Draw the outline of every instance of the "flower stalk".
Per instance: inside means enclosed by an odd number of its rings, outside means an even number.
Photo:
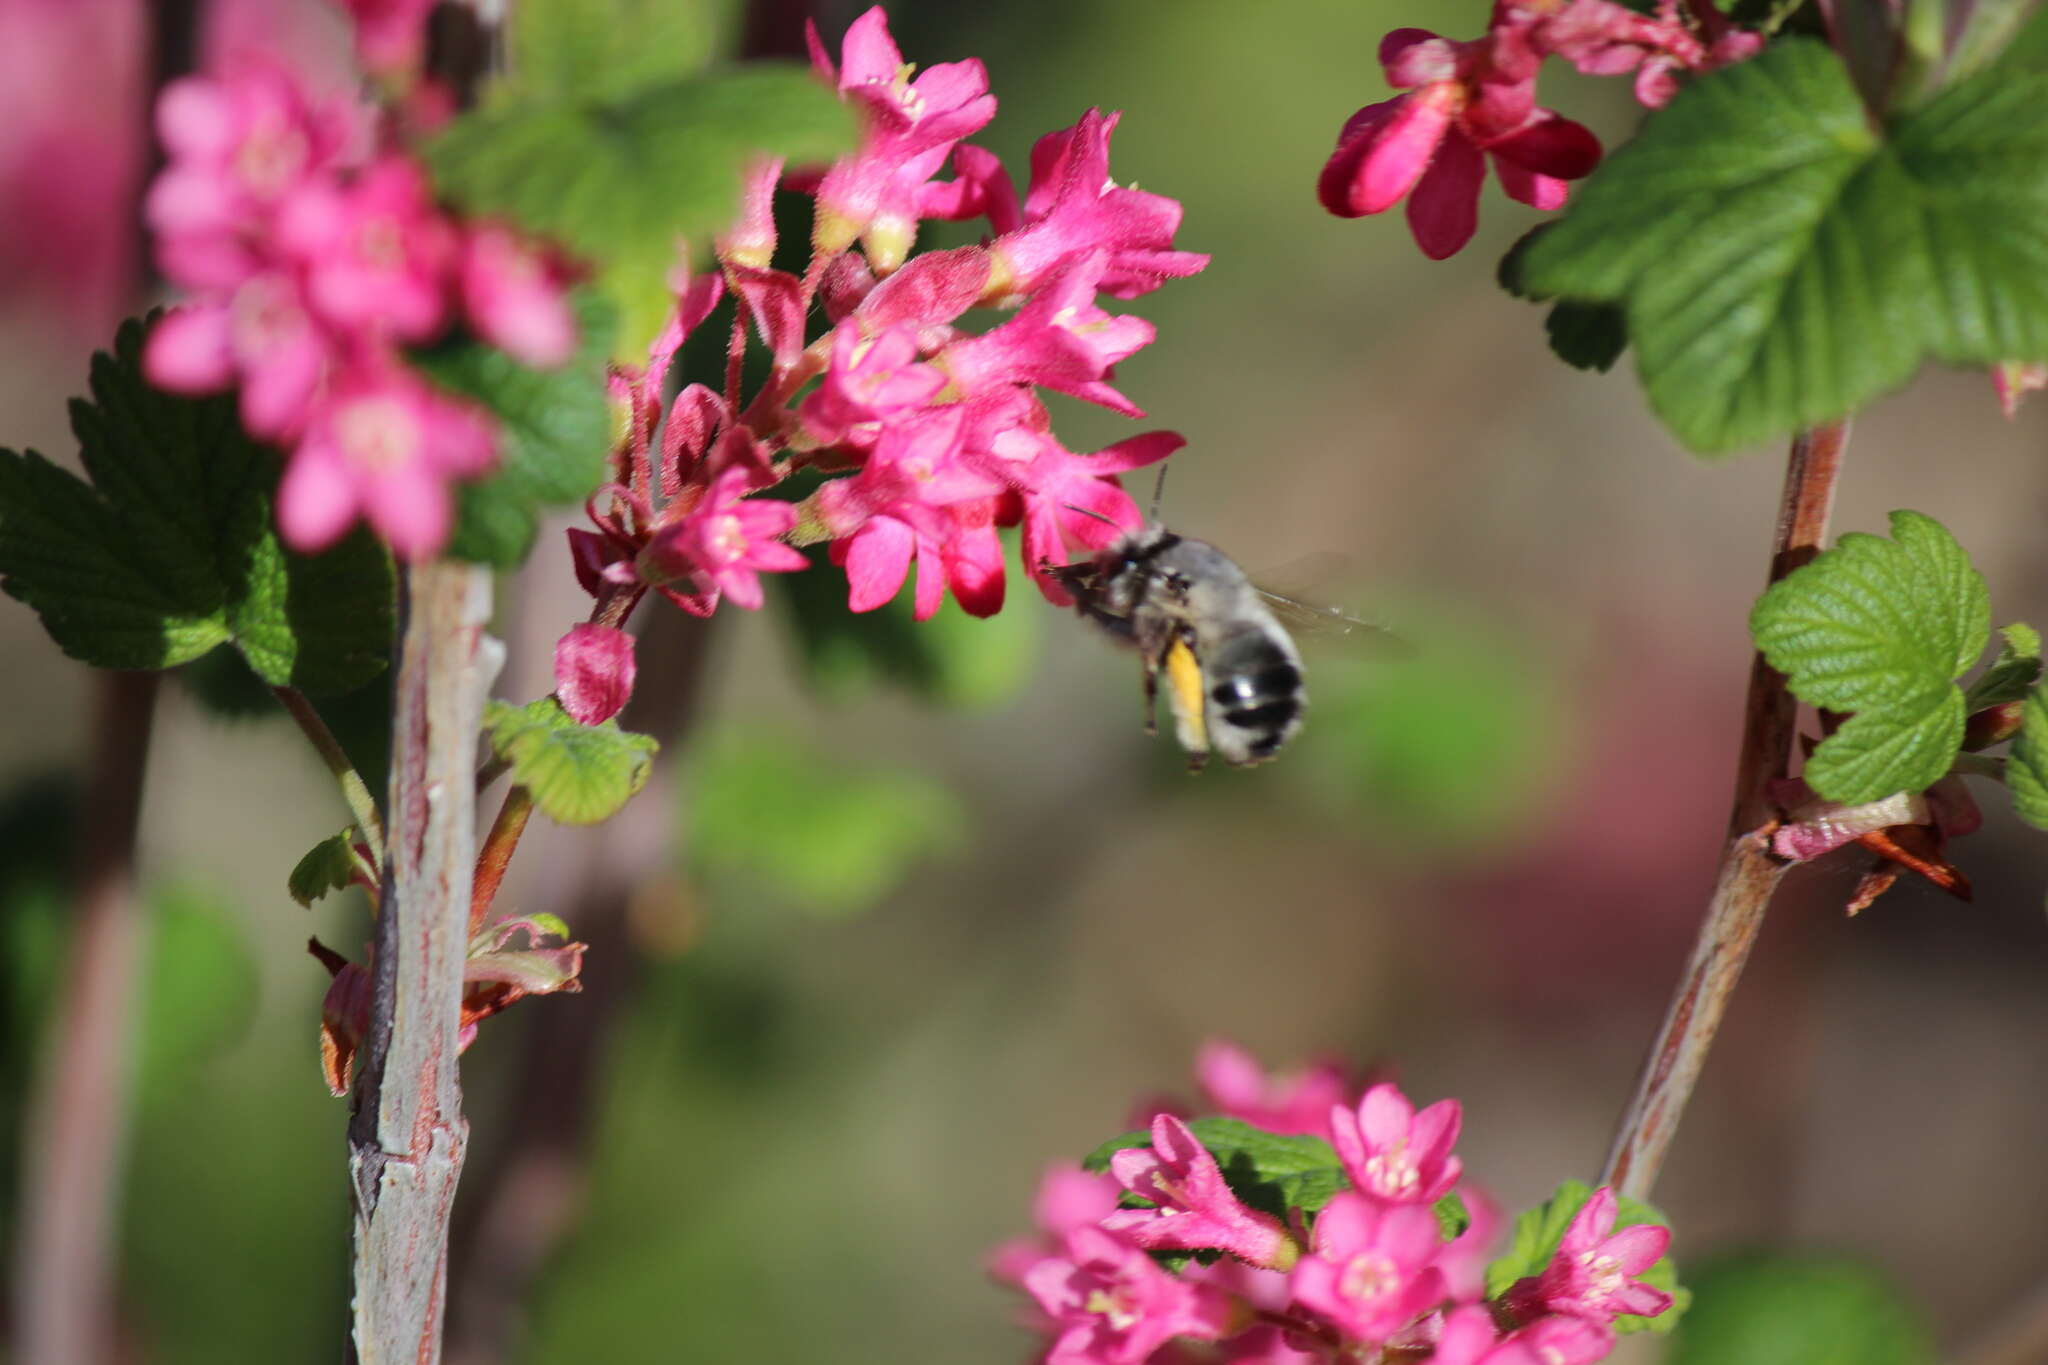
[[[382,819],[374,798],[353,763],[305,695],[296,688],[283,686],[271,690],[312,745],[336,780],[370,854],[372,864],[381,870],[384,857],[384,831]]]
[[[1787,776],[1796,729],[1797,703],[1782,676],[1759,654],[1753,659],[1727,846],[1695,944],[1621,1120],[1599,1182],[1640,1200],[1648,1197],[1758,933],[1772,894],[1790,865],[1771,852],[1770,835],[1775,819],[1770,784]],[[1804,431],[1791,444],[1768,581],[1777,582],[1820,554],[1849,430],[1846,419]]]

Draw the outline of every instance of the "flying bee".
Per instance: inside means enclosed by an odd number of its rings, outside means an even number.
[[[1124,533],[1091,561],[1049,568],[1048,572],[1074,595],[1078,612],[1139,653],[1142,660],[1146,734],[1154,734],[1159,676],[1164,673],[1178,740],[1188,754],[1190,771],[1200,771],[1212,751],[1234,766],[1251,766],[1272,758],[1300,728],[1307,699],[1298,648],[1276,615],[1276,609],[1318,628],[1379,630],[1376,626],[1260,590],[1230,557],[1206,541],[1178,535],[1158,523],[1156,515],[1138,530]]]

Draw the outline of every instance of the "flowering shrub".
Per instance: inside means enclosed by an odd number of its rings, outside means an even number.
[[[1517,1220],[1513,1250],[1487,1265],[1502,1218],[1452,1152],[1463,1116],[1457,1100],[1442,1100],[1418,1111],[1393,1083],[1345,1088],[1324,1108],[1341,1074],[1326,1066],[1266,1083],[1242,1050],[1220,1042],[1204,1048],[1197,1070],[1205,1095],[1221,1102],[1221,1116],[1190,1121],[1162,1112],[1142,1131],[1114,1139],[1080,1166],[1054,1166],[1040,1182],[1036,1236],[1005,1244],[991,1258],[992,1273],[1029,1294],[1053,1365],[1136,1365],[1141,1361],[1209,1358],[1288,1365],[1359,1359],[1435,1361],[1443,1365],[1581,1365],[1607,1357],[1618,1331],[1669,1330],[1683,1304],[1665,1254],[1670,1232],[1648,1207],[1568,1182],[1551,1202]]]

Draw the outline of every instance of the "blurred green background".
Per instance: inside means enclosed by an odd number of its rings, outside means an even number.
[[[1002,109],[981,140],[1021,170],[1031,141],[1095,105],[1122,110],[1113,173],[1185,203],[1181,245],[1215,255],[1209,271],[1130,304],[1160,330],[1118,384],[1188,442],[1165,494],[1168,519],[1259,568],[1335,553],[1349,567],[1312,591],[1412,636],[1416,659],[1391,665],[1310,648],[1311,721],[1279,764],[1188,779],[1172,743],[1139,734],[1136,664],[1022,587],[992,623],[942,617],[914,683],[865,672],[859,645],[799,651],[785,600],[703,631],[655,603],[637,717],[666,743],[656,783],[602,832],[535,829],[499,904],[562,914],[593,946],[586,994],[526,1004],[490,1024],[464,1061],[472,1135],[454,1280],[451,1360],[804,1362],[1021,1359],[1015,1300],[984,1278],[985,1248],[1026,1228],[1038,1171],[1119,1131],[1143,1096],[1189,1092],[1188,1062],[1204,1037],[1238,1038],[1276,1065],[1323,1052],[1394,1067],[1411,1095],[1465,1101],[1467,1170],[1512,1206],[1595,1169],[1696,921],[1718,852],[1748,660],[1743,618],[1764,571],[1781,463],[1775,451],[1710,465],[1682,456],[1649,418],[1628,376],[1572,373],[1547,355],[1538,311],[1497,291],[1491,264],[1534,215],[1489,191],[1479,241],[1450,263],[1424,262],[1396,217],[1343,223],[1318,209],[1312,186],[1341,122],[1386,91],[1373,52],[1390,26],[1477,32],[1480,0],[1132,0],[967,6],[901,0],[891,17],[910,61],[983,58]],[[1957,1341],[2042,1275],[2048,990],[2042,842],[1993,806],[1987,829],[1958,850],[1980,893],[1966,908],[1909,879],[1857,922],[1838,913],[1858,869],[1832,860],[1790,880],[1660,1188],[1681,1256],[1775,1239],[1857,1253],[1891,1272]],[[219,720],[175,686],[162,696],[142,838],[154,920],[123,1249],[124,1330],[137,1361],[332,1361],[346,1323],[345,1107],[321,1086],[314,1035],[325,974],[302,951],[308,933],[355,952],[368,929],[354,893],[302,912],[283,893],[294,860],[346,818],[318,765],[274,719]],[[1835,525],[1872,530],[1901,505],[1942,519],[1977,556],[2001,620],[2048,615],[2042,409],[2002,422],[1984,376],[1936,373],[1873,409],[1857,427]],[[0,937],[7,985],[0,1092],[9,1165],[61,946],[62,793],[87,748],[90,691],[21,606],[0,603],[8,702],[0,727]],[[50,290],[25,237],[0,262],[0,442],[66,453],[63,407],[121,300]],[[546,692],[550,643],[583,609],[554,538],[503,598],[509,698]],[[1547,75],[1545,100],[1620,138],[1636,117],[1623,85]],[[13,120],[74,118],[75,89],[25,77],[0,97]],[[277,0],[238,17],[332,50],[333,16]],[[677,60],[729,46],[740,25],[727,6],[674,0],[698,19]],[[1060,434],[1083,451],[1143,428],[1061,403]],[[137,5],[105,4],[107,33],[132,40]],[[858,9],[824,6],[829,35]]]

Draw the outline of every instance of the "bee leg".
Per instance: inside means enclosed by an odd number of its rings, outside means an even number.
[[[1157,736],[1156,714],[1159,661],[1149,653],[1144,656],[1143,681],[1143,699],[1144,733],[1149,738]]]
[[[1196,775],[1202,772],[1209,758],[1209,752],[1205,750],[1193,750],[1188,752],[1187,763],[1187,770],[1190,775]]]

